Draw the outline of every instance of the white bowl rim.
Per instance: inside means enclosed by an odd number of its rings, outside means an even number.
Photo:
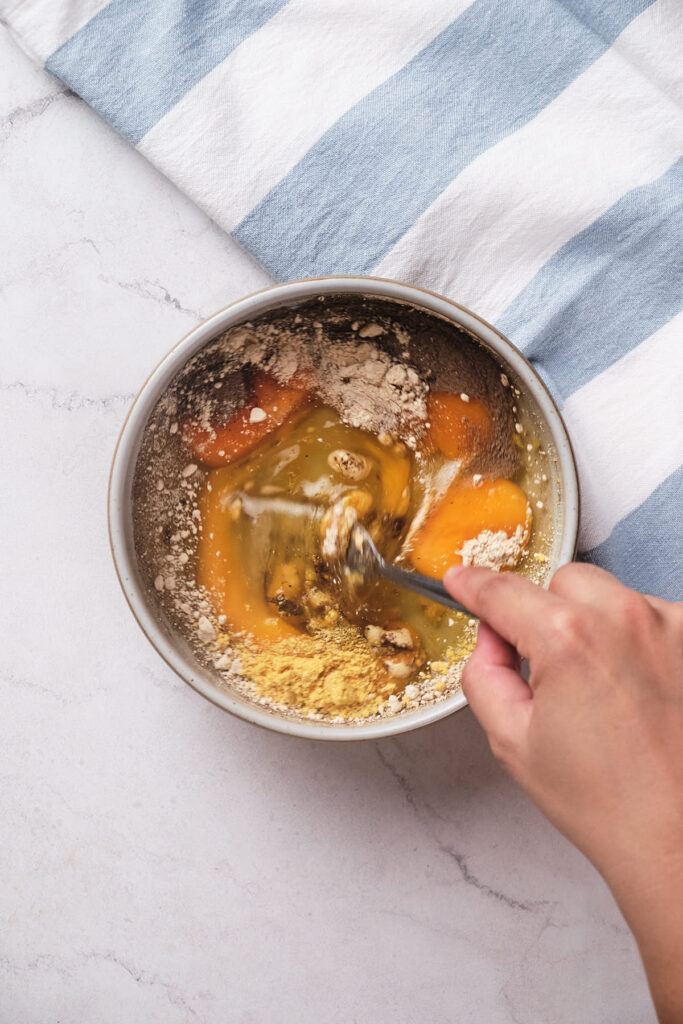
[[[131,487],[140,441],[150,413],[167,386],[192,356],[231,326],[254,318],[271,309],[323,295],[348,293],[391,299],[414,305],[443,317],[470,332],[515,372],[537,405],[550,430],[556,450],[562,488],[563,526],[555,568],[572,560],[576,552],[580,502],[578,477],[571,442],[557,405],[535,369],[506,337],[471,310],[435,292],[389,279],[366,276],[340,275],[278,283],[250,294],[226,306],[193,328],[163,357],[139,390],[125,418],[114,453],[108,486],[108,528],[113,561],[122,590],[138,625],[161,657],[186,682],[215,705],[247,721],[270,730],[302,738],[339,741],[377,739],[398,734],[435,722],[468,705],[462,691],[438,702],[421,708],[354,726],[281,717],[265,709],[246,704],[215,686],[209,675],[190,663],[168,640],[150,608],[136,558],[133,541]]]

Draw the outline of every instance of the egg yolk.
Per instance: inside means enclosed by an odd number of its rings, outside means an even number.
[[[527,533],[530,512],[526,496],[516,484],[504,478],[482,481],[477,487],[470,478],[453,483],[435,509],[415,535],[410,559],[415,569],[428,576],[441,579],[449,566],[463,563],[460,552],[464,543],[475,538],[484,531],[503,532],[510,538],[520,526]]]
[[[265,373],[258,373],[254,379],[252,402],[240,410],[225,424],[212,424],[208,428],[195,419],[188,419],[183,426],[183,439],[196,459],[210,467],[225,466],[239,459],[250,452],[269,434],[288,420],[292,414],[304,406],[309,399],[309,391],[303,382],[282,386]]]
[[[429,426],[426,433],[427,448],[439,450],[450,459],[466,458],[483,449],[491,438],[493,427],[491,416],[482,402],[475,398],[442,392],[429,393],[427,400],[427,411]]]
[[[240,509],[235,503],[235,489],[244,480],[238,480],[229,466],[211,473],[211,490],[205,487],[200,498],[201,521],[203,525],[198,551],[197,583],[211,594],[216,613],[223,616],[236,632],[246,632],[265,644],[296,634],[295,628],[277,614],[262,590],[254,586],[245,568],[244,550],[235,528],[234,514]]]

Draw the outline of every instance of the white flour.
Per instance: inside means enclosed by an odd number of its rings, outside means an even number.
[[[458,553],[462,556],[463,565],[484,567],[499,571],[504,568],[510,568],[517,564],[522,555],[529,536],[529,529],[518,526],[514,534],[510,537],[503,531],[492,532],[487,530],[483,531],[476,537],[465,542],[463,546]]]
[[[396,327],[393,332],[401,349],[400,357],[395,358],[373,340],[387,334],[387,329],[376,323],[359,324],[348,338],[331,341],[322,328],[322,324],[314,322],[312,330],[275,328],[271,325],[247,324],[231,329],[216,342],[214,348],[220,354],[223,366],[219,379],[195,397],[195,413],[203,428],[210,432],[213,415],[221,400],[221,382],[228,374],[247,367],[268,372],[281,383],[288,384],[296,378],[313,380],[313,388],[323,401],[333,407],[348,425],[374,433],[401,434],[410,447],[415,448],[420,428],[427,418],[426,401],[428,389],[409,360],[409,340],[405,332]]]

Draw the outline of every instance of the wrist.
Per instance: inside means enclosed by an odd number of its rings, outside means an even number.
[[[672,851],[661,851],[655,857],[645,852],[637,863],[614,865],[604,876],[636,940],[661,1024],[678,1024],[683,1018],[683,973],[680,969],[681,950],[683,950],[683,848]]]

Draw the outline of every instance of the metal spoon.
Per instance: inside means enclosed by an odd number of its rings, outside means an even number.
[[[406,570],[386,561],[379,553],[371,537],[363,526],[356,524],[351,531],[349,542],[345,555],[345,565],[351,574],[359,575],[364,582],[369,582],[380,576],[395,584],[452,609],[470,616],[468,609],[453,599],[441,582],[412,571]]]

